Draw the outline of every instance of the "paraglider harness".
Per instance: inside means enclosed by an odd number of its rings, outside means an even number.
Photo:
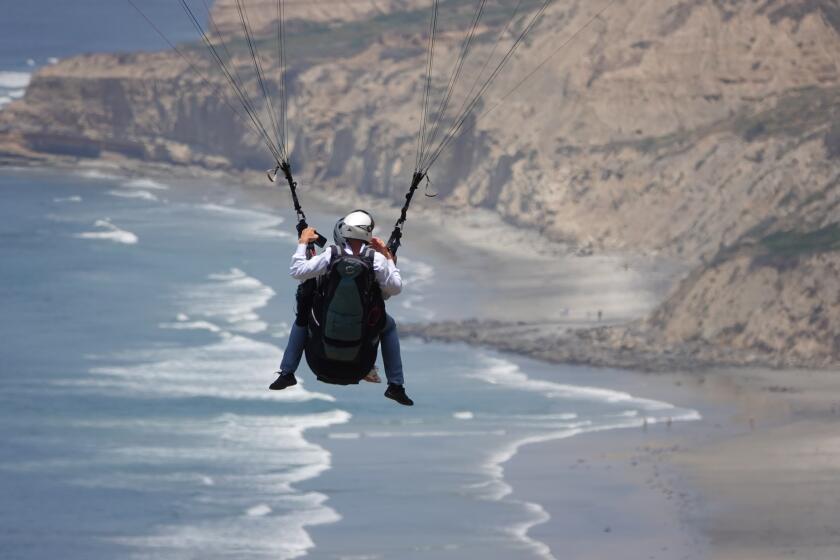
[[[385,306],[380,287],[375,279],[374,264],[375,251],[367,245],[360,256],[345,254],[342,249],[334,245],[330,247],[331,254],[327,274],[301,283],[296,292],[296,325],[307,328],[308,332],[305,354],[308,365],[320,381],[331,384],[346,385],[357,384],[371,371],[377,358],[379,341],[386,322]],[[413,196],[426,174],[415,172],[398,220],[386,245],[395,257],[401,245],[402,231]],[[297,207],[296,183],[288,177],[294,203]],[[304,215],[297,227],[299,235],[307,226]],[[315,254],[314,246],[307,249],[308,259]],[[318,245],[322,246],[323,237],[319,235]]]
[[[307,328],[307,340],[305,354],[308,365],[320,381],[331,384],[344,385],[358,384],[372,369],[377,358],[379,341],[386,319],[384,300],[374,272],[375,251],[368,245],[359,256],[344,253],[342,249],[335,245],[330,247],[330,261],[326,274],[303,282],[298,286],[296,294],[296,325]],[[287,181],[298,218],[297,231],[299,236],[309,226],[297,196],[297,182],[293,179],[289,163],[283,162],[267,174],[272,183],[281,170]],[[318,233],[318,239],[307,247],[306,254],[309,259],[316,254],[315,246],[325,247],[327,239]]]
[[[380,287],[376,281],[373,267],[375,252],[368,245],[359,256],[345,254],[342,249],[334,245],[330,247],[331,255],[327,273],[319,278],[304,281],[297,287],[295,325],[308,329],[305,355],[308,365],[320,381],[331,384],[344,385],[358,384],[372,369],[377,358],[379,341],[386,322],[385,306]],[[403,207],[387,244],[389,249],[395,256],[401,244],[402,231],[413,196],[426,175],[417,171],[414,175]],[[272,183],[281,170],[287,181],[298,218],[297,231],[299,236],[308,225],[297,196],[297,182],[293,179],[289,165],[284,162],[267,174]],[[327,239],[319,234],[317,241],[306,248],[307,259],[317,254],[313,245],[324,246]]]
[[[330,246],[330,261],[326,274],[317,279],[305,282],[299,289],[298,312],[304,311],[309,307],[306,323],[308,334],[305,354],[307,362],[320,381],[331,384],[346,385],[359,383],[373,367],[377,357],[379,341],[386,322],[385,306],[380,287],[375,279],[374,266],[375,251],[367,246],[360,255],[347,254],[338,246]],[[296,321],[302,326],[303,317],[299,314]]]

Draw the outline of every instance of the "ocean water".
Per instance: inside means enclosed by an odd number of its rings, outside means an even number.
[[[126,0],[0,0],[0,108],[23,95],[33,72],[38,68],[74,55],[101,52],[132,52],[140,50],[161,50],[169,47],[131,6]],[[172,42],[196,41],[196,33],[175,0],[138,0],[137,4]],[[201,17],[202,3],[195,3],[196,13]]]
[[[20,559],[176,558],[506,558],[553,558],[563,554],[529,537],[529,529],[552,516],[538,503],[520,501],[504,473],[504,463],[526,445],[603,430],[636,427],[645,421],[698,419],[696,412],[591,384],[592,372],[585,368],[557,367],[462,346],[402,341],[408,388],[418,406],[403,408],[382,397],[384,386],[335,387],[319,384],[304,365],[300,372],[301,385],[280,393],[268,391],[292,320],[294,283],[286,274],[294,243],[292,214],[258,207],[227,186],[124,179],[98,174],[63,176],[6,170],[0,178],[0,445],[0,557]],[[414,254],[408,242],[401,262],[408,289],[388,307],[400,321],[425,319],[429,313],[453,313],[453,302],[435,297],[445,289],[447,263],[435,254]],[[310,212],[311,224],[332,224],[333,217]],[[545,464],[545,475],[550,481],[554,466]]]
[[[63,58],[78,54],[100,52],[126,52],[166,48],[163,42],[126,0],[74,0],[70,2],[58,0],[1,0],[0,5],[0,70],[25,70],[34,64],[41,65],[49,62],[50,58]],[[189,21],[180,9],[176,0],[138,0],[137,3],[171,40],[177,42],[195,39],[195,33]],[[196,8],[202,5],[198,2]]]

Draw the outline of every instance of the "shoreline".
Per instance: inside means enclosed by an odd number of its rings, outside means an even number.
[[[529,534],[532,539],[544,543],[555,553],[552,557],[583,559],[624,558],[697,559],[705,557],[708,548],[700,530],[682,521],[682,504],[694,500],[691,490],[683,485],[665,463],[665,455],[681,443],[684,436],[681,427],[665,434],[664,427],[656,427],[656,433],[643,432],[641,428],[617,429],[526,447],[506,465],[505,475],[514,489],[513,498],[531,502],[538,501],[550,514],[549,519],[530,528]],[[543,487],[547,481],[535,476],[533,463],[552,462],[557,463],[556,491],[547,493]]]
[[[610,557],[733,560],[774,560],[795,557],[823,560],[840,558],[840,524],[836,517],[836,504],[840,497],[836,464],[840,464],[840,379],[835,372],[747,370],[737,369],[655,374],[620,372],[626,390],[633,386],[647,396],[699,410],[704,417],[700,422],[648,425],[642,428],[613,430],[525,447],[504,467],[515,498],[540,500],[548,511],[561,513],[531,530],[531,536],[570,557],[593,560]],[[552,460],[563,483],[563,492],[548,494],[530,464]],[[593,536],[583,548],[573,540],[580,535]],[[616,493],[624,500],[615,504]]]
[[[505,478],[513,489],[512,498],[541,504],[550,515],[548,519],[533,526],[529,533],[530,537],[547,545],[557,554],[546,558],[567,558],[600,560],[606,558],[684,559],[691,560],[707,558],[711,553],[708,541],[699,525],[687,521],[687,516],[704,497],[686,479],[671,461],[684,449],[692,449],[706,441],[720,439],[723,424],[727,433],[739,429],[725,420],[735,411],[732,406],[710,401],[695,385],[692,377],[685,374],[652,375],[618,370],[597,370],[590,372],[592,384],[674,404],[678,407],[697,411],[702,418],[693,421],[677,418],[673,421],[651,422],[642,417],[633,425],[583,433],[578,436],[526,445],[503,466]],[[552,465],[551,479],[539,465]],[[546,493],[547,485],[555,489]]]
[[[680,391],[718,411],[695,428],[674,430],[664,440],[670,443],[652,446],[641,436],[618,430],[525,447],[509,465],[511,469],[532,454],[560,453],[592,455],[602,447],[594,441],[622,442],[613,469],[635,453],[647,465],[648,473],[667,468],[676,481],[672,486],[648,485],[649,477],[625,476],[625,487],[633,490],[646,504],[661,504],[661,496],[685,495],[685,504],[675,508],[682,528],[698,543],[708,542],[708,557],[733,560],[789,558],[792,554],[829,560],[840,556],[840,530],[831,505],[840,499],[840,485],[833,484],[837,477],[831,466],[840,464],[840,460],[840,381],[832,371],[781,372],[746,368],[727,369],[698,362],[691,372],[672,374],[625,373],[626,382],[642,388],[644,396],[658,397],[679,385]],[[206,173],[207,180],[241,182],[242,191],[270,206],[288,198],[284,191],[264,189],[231,174]],[[664,356],[661,368],[650,369],[686,372],[682,356]],[[46,172],[94,169],[120,175],[121,166],[93,166],[50,168]],[[497,321],[494,328],[501,340],[511,340],[511,323]],[[564,519],[554,516],[547,524],[535,525],[529,534],[535,537]],[[546,340],[536,337],[536,358],[545,361]],[[525,477],[518,483],[510,480],[516,497],[528,492]],[[635,353],[623,351],[621,368],[635,359]],[[447,323],[459,335],[465,324]],[[535,325],[515,322],[515,326],[525,331]],[[471,328],[477,332],[490,323],[474,323]],[[134,179],[143,166],[138,166],[127,174]],[[540,324],[556,330],[558,323],[544,322]],[[421,335],[410,328],[403,327],[405,334]],[[179,178],[201,179],[191,172]],[[511,346],[500,350],[521,354]],[[317,196],[307,193],[318,207]],[[779,502],[773,502],[776,495],[785,497]],[[785,527],[777,536],[772,530]],[[603,360],[601,367],[612,364]]]

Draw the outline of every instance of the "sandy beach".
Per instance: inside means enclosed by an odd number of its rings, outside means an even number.
[[[834,372],[728,371],[699,374],[642,374],[622,372],[627,386],[654,398],[661,398],[696,408],[704,415],[701,422],[649,425],[644,428],[604,432],[525,448],[506,466],[506,475],[522,499],[539,499],[553,515],[550,521],[533,529],[530,534],[571,558],[707,558],[725,560],[800,558],[828,560],[840,557],[840,522],[837,513],[840,488],[837,483],[840,460],[840,385]],[[546,462],[556,465],[555,492],[545,493],[546,480],[533,478],[534,465]],[[615,376],[605,370],[604,377]]]
[[[839,469],[840,461],[840,384],[836,372],[778,371],[721,371],[698,378],[705,381],[701,395],[735,404],[735,415],[726,424],[721,418],[722,435],[686,448],[670,458],[674,468],[684,473],[686,482],[698,493],[698,507],[685,513],[686,520],[705,534],[709,541],[712,558],[740,560],[789,558],[830,559],[840,557],[840,518],[837,505],[840,501]]]

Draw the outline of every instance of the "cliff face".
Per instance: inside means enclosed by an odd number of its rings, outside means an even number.
[[[682,283],[681,287],[646,323],[649,332],[655,333],[656,345],[672,347],[687,343],[701,343],[700,355],[712,357],[714,348],[725,347],[740,353],[745,361],[769,362],[779,365],[807,364],[819,367],[829,367],[840,362],[840,276],[840,226],[834,224],[808,233],[797,231],[780,231],[728,250],[708,266],[698,270]]]
[[[426,3],[419,0],[335,0],[319,1],[300,0],[284,2],[285,20],[295,22],[333,24],[370,20],[375,18],[422,8]],[[250,21],[257,32],[269,33],[274,32],[271,28],[277,20],[278,1],[274,0],[251,0],[244,4]],[[215,0],[212,12],[217,25],[223,33],[236,34],[240,32],[240,18],[235,0]]]
[[[431,172],[433,187],[448,206],[492,208],[509,221],[540,230],[547,236],[597,247],[665,252],[707,262],[653,320],[669,341],[705,339],[712,343],[771,348],[780,352],[834,352],[827,335],[813,345],[794,333],[832,330],[840,304],[825,282],[805,302],[791,296],[806,289],[807,279],[833,271],[836,247],[805,254],[781,268],[735,250],[782,233],[819,231],[839,221],[840,133],[840,6],[833,0],[644,0],[615,3],[563,50],[557,49],[606,4],[578,0],[552,6],[509,67],[501,75],[472,120]],[[301,180],[338,189],[350,189],[400,199],[412,172],[424,66],[428,7],[425,2],[391,0],[373,2],[289,3],[290,28],[297,33],[290,54],[292,153]],[[188,165],[266,169],[271,163],[258,139],[175,54],[80,57],[43,70],[33,80],[25,99],[0,112],[0,153],[57,153],[83,157],[126,157]],[[436,82],[442,88],[469,17],[469,1],[451,0],[441,35]],[[274,3],[253,1],[247,5],[270,47]],[[238,18],[232,0],[222,0],[214,6],[215,19],[230,38]],[[503,24],[489,17],[471,60],[482,61]],[[821,306],[828,323],[788,314],[792,302],[807,307]],[[549,61],[499,107],[500,98],[550,55]],[[478,67],[468,67],[452,105],[458,107]],[[766,325],[787,312],[789,320],[777,335],[769,336]],[[206,73],[221,88],[221,77],[205,60]],[[240,49],[235,63],[246,73],[249,63]],[[277,75],[271,62],[266,74]]]

